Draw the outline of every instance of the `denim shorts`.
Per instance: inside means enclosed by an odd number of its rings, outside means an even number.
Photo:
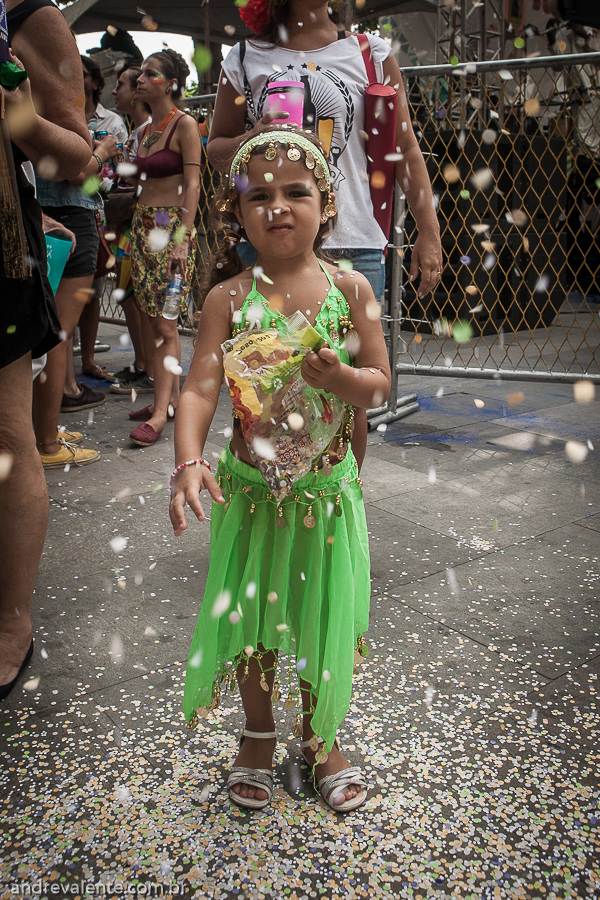
[[[327,249],[323,251],[330,257],[336,260],[347,259],[352,263],[354,269],[362,273],[370,283],[376,299],[382,303],[385,286],[385,258],[381,250],[365,248]],[[256,264],[257,254],[250,242],[241,242],[236,249],[245,266],[250,266]]]
[[[51,207],[43,207],[44,213],[62,224],[76,235],[76,246],[74,251],[69,257],[63,273],[63,277],[70,278],[75,278],[93,275],[96,273],[99,245],[99,237],[96,217],[94,210],[75,206]]]

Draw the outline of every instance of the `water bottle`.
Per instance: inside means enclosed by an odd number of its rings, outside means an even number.
[[[162,315],[165,319],[174,320],[178,318],[180,310],[182,293],[182,276],[181,271],[177,270],[168,284],[164,306],[162,311]]]

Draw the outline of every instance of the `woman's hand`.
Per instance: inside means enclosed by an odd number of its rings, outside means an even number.
[[[335,381],[341,370],[341,362],[336,352],[326,345],[317,352],[311,351],[307,353],[302,364],[301,373],[306,383],[315,389],[335,392]]]
[[[182,274],[186,272],[186,268],[189,251],[189,241],[186,237],[184,241],[175,243],[169,254],[167,270],[167,278],[170,280],[175,274],[178,268]]]
[[[69,252],[69,256],[73,253],[76,247],[76,237],[74,233],[68,229],[61,223],[43,213],[42,218],[43,230],[44,234],[58,234],[61,238],[71,242],[71,248]]]
[[[206,489],[215,502],[224,503],[225,501],[217,482],[207,466],[189,465],[175,475],[171,489],[171,498],[169,506],[169,513],[175,536],[179,536],[187,529],[188,525],[185,513],[185,505],[187,504],[200,522],[206,518],[199,497],[201,490]]]
[[[443,268],[441,242],[439,232],[423,232],[419,233],[412,250],[410,272],[410,282],[416,281],[420,271],[421,276],[418,291],[419,298],[425,297],[427,293],[434,290],[441,278]]]
[[[6,118],[11,138],[24,137],[35,123],[37,116],[32,100],[30,79],[26,78],[19,86],[12,90],[4,88],[2,93],[6,107]],[[9,61],[24,71],[24,66],[9,47]]]
[[[104,161],[116,157],[119,152],[118,144],[114,136],[109,134],[100,140],[94,142],[94,152],[98,153],[103,159]]]

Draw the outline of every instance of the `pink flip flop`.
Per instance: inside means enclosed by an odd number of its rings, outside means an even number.
[[[146,422],[137,426],[129,435],[133,443],[143,447],[150,446],[156,442],[161,436],[162,432],[158,432]]]
[[[151,418],[152,413],[150,404],[147,406],[137,410],[133,410],[128,413],[129,419],[136,421],[146,421]],[[167,421],[173,421],[176,415],[167,413]]]

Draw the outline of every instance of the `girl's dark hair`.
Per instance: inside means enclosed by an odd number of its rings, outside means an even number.
[[[81,55],[80,58],[83,66],[92,79],[98,82],[98,87],[94,88],[92,94],[94,103],[98,105],[105,86],[105,80],[99,65],[88,56]]]
[[[217,248],[212,252],[205,270],[205,275],[200,287],[200,308],[210,290],[219,283],[240,273],[245,267],[237,251],[237,245],[241,237],[246,237],[245,232],[238,222],[235,213],[235,209],[239,201],[239,193],[235,185],[230,185],[228,176],[224,176],[211,204],[209,227],[216,233]],[[320,226],[313,247],[315,254],[321,258],[329,259],[321,249],[323,241],[329,232],[335,219],[335,215]],[[310,130],[296,129],[323,153],[319,140]],[[262,134],[281,130],[281,125],[269,125],[254,133],[248,140]],[[265,149],[264,145],[253,147],[251,157],[263,153]],[[285,130],[292,139],[294,129],[288,126]],[[306,154],[302,148],[298,147],[302,155],[300,162],[304,162]],[[327,194],[323,193],[323,201],[326,202]],[[312,170],[306,169],[307,174]],[[243,141],[240,146],[247,142]]]
[[[186,79],[190,74],[190,70],[182,55],[169,48],[166,48],[158,52],[150,54],[148,58],[153,58],[160,62],[162,71],[168,80],[176,80],[176,85],[172,92],[173,99],[178,107],[183,107],[180,102],[185,86]]]
[[[278,3],[273,0],[269,0],[270,12],[271,12],[269,24],[265,30],[261,35],[257,36],[259,40],[275,44],[280,40],[280,27],[287,28],[289,22],[290,12],[290,8],[286,2]],[[342,0],[338,9],[330,12],[329,16],[332,21],[341,28],[348,30],[351,24],[352,18],[352,5],[351,0]]]
[[[130,82],[130,87],[133,91],[137,86],[137,81],[142,74],[141,69],[137,66],[129,66],[120,72],[120,77],[127,76]],[[151,113],[151,107],[145,102],[143,102],[143,107],[146,112]]]

